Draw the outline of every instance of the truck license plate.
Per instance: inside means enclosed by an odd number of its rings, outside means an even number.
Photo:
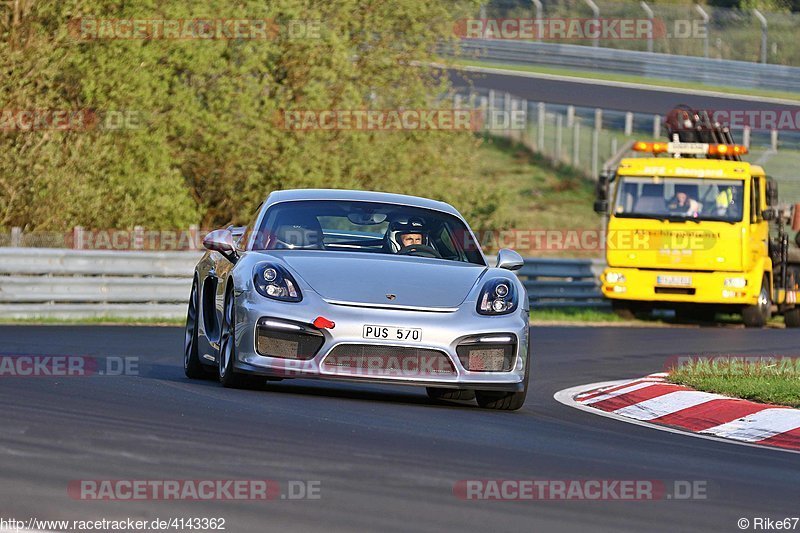
[[[657,278],[657,285],[682,286],[689,286],[692,284],[692,280],[691,276],[658,275]]]

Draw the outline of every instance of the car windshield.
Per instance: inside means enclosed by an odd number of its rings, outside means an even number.
[[[618,217],[667,219],[672,220],[717,220],[729,222],[742,221],[743,180],[735,180],[689,178],[621,177],[618,185],[614,213]]]
[[[255,237],[253,250],[310,250],[341,251],[418,256],[485,265],[480,249],[463,221],[457,217],[440,211],[394,204],[358,201],[306,200],[279,203],[269,208]]]

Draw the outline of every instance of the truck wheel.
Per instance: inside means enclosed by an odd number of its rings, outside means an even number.
[[[791,309],[784,312],[784,323],[787,328],[796,328],[800,327],[800,308],[796,307]]]
[[[754,305],[745,307],[742,311],[743,320],[745,327],[764,327],[767,323],[771,316],[771,304],[770,289],[767,277],[764,277],[758,299],[758,303]]]
[[[626,320],[631,320],[635,319],[635,315],[632,306],[630,302],[622,300],[612,300],[611,303],[612,307],[612,311],[619,317]]]

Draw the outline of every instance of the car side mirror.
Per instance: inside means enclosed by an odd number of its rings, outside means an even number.
[[[520,254],[510,249],[501,249],[498,253],[496,267],[512,271],[520,269],[524,264],[524,260]]]
[[[203,241],[203,246],[208,250],[218,252],[234,264],[238,259],[238,254],[235,248],[233,234],[230,229],[220,229],[213,231],[206,235]]]

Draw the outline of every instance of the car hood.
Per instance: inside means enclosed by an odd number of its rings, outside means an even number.
[[[279,257],[283,262],[325,300],[346,303],[392,307],[399,306],[438,308],[455,308],[464,301],[486,268],[480,265],[423,258],[359,253],[355,252],[301,251],[294,250],[271,254]]]

